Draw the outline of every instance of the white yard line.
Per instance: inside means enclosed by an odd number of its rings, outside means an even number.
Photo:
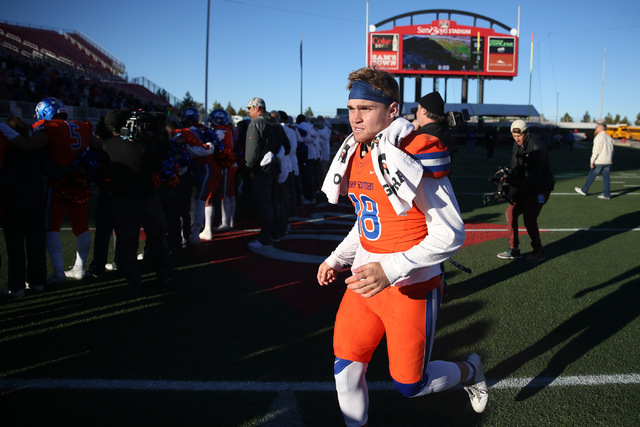
[[[267,382],[245,381],[177,381],[125,380],[77,379],[24,379],[0,378],[0,389],[29,389],[40,390],[55,389],[78,390],[128,390],[151,391],[220,391],[259,392],[335,392],[335,383],[331,381],[321,382]],[[506,389],[550,387],[557,386],[600,386],[630,384],[640,384],[640,374],[620,374],[616,375],[574,376],[550,378],[529,377],[525,378],[513,378],[498,380],[486,379],[490,389]],[[369,389],[375,391],[389,391],[397,389],[390,380],[389,382],[369,382]]]

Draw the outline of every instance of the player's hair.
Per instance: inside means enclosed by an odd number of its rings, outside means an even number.
[[[437,123],[442,123],[445,121],[445,117],[444,116],[440,116],[430,112],[430,111],[425,109],[426,112],[425,115],[428,118],[435,121]]]
[[[349,76],[349,82],[346,89],[351,90],[354,81],[359,80],[368,83],[374,88],[382,91],[384,95],[391,97],[396,100],[400,100],[399,93],[399,85],[393,76],[389,73],[383,70],[380,70],[374,67],[371,68],[365,67],[351,72]]]

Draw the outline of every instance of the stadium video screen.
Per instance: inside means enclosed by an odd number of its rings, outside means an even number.
[[[404,34],[403,39],[403,70],[419,70],[439,71],[474,72],[483,71],[483,51],[484,37],[480,37],[480,51],[478,56],[477,36],[456,36],[438,35],[434,36],[410,35]]]

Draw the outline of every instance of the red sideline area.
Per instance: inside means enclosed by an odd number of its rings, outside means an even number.
[[[504,225],[481,223],[465,223],[465,242],[462,247],[470,246],[487,241],[503,238],[506,239],[508,235],[506,226]],[[525,229],[520,229],[518,234],[521,235],[527,234]]]
[[[329,286],[319,286],[316,279],[318,264],[314,264],[279,260],[257,254],[247,249],[247,243],[257,238],[259,226],[256,218],[248,216],[236,217],[236,228],[225,232],[214,233],[211,241],[203,241],[199,246],[189,246],[186,250],[199,262],[210,262],[228,270],[254,283],[295,310],[303,318],[310,317],[326,307],[339,302],[345,290],[344,280],[349,276],[349,268],[344,269],[333,284]],[[290,235],[305,234],[319,234],[346,235],[353,224],[352,220],[342,219],[342,224],[315,222],[309,220],[323,218],[327,220],[337,219],[340,215],[353,214],[353,207],[340,205],[319,204],[301,207],[298,218],[292,221]],[[323,258],[329,255],[339,242],[313,239],[302,239],[288,240],[284,239],[274,244],[275,248],[295,253],[319,256]],[[467,231],[464,247],[495,239],[507,239],[506,226],[486,223],[470,223],[465,225]],[[146,238],[141,231],[141,241]],[[519,234],[527,234],[522,229]]]

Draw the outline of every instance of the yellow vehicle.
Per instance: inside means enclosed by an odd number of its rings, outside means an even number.
[[[610,136],[615,139],[630,138],[627,125],[607,125],[606,134]]]
[[[610,136],[615,139],[623,139],[621,138],[629,139],[640,140],[640,126],[629,126],[625,124],[620,125],[607,125],[606,133]]]
[[[628,134],[630,139],[639,140],[640,140],[640,127],[636,126],[631,127],[630,125],[627,129]]]

